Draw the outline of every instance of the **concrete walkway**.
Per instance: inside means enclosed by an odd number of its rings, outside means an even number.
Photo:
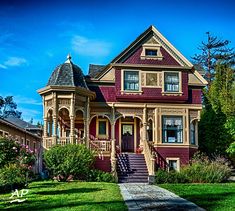
[[[166,211],[164,210],[185,211],[189,210],[192,211],[202,211],[204,210],[193,203],[186,200],[180,197],[169,191],[154,185],[150,185],[142,183],[124,183],[119,185],[122,195],[125,202],[128,207],[128,210],[134,211],[141,210],[147,211],[151,210]]]

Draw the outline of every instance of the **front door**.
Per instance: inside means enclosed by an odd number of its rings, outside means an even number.
[[[134,152],[134,125],[132,124],[122,124],[122,152]]]

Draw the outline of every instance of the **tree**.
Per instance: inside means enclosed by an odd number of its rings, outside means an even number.
[[[230,41],[226,40],[220,39],[216,36],[211,35],[210,32],[206,32],[207,36],[207,40],[206,42],[202,42],[200,46],[198,48],[201,52],[200,54],[196,54],[192,57],[193,61],[194,64],[205,72],[205,78],[208,82],[209,86],[213,80],[216,72],[215,67],[218,61],[223,62],[229,63],[234,65],[235,63],[235,56],[234,49],[229,47]]]
[[[21,118],[21,113],[23,112],[19,112],[17,109],[17,105],[13,100],[13,96],[8,96],[4,98],[1,95],[0,98],[0,117],[5,118],[9,116],[13,116],[19,118]]]

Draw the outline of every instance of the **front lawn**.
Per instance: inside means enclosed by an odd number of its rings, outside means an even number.
[[[215,184],[164,184],[158,185],[161,187],[173,192],[181,197],[193,202],[199,206],[208,210],[218,211],[225,210],[227,211],[232,210],[230,211],[235,210],[235,183],[219,183]]]
[[[0,194],[0,210],[4,209],[17,210],[57,210],[55,211],[64,210],[90,210],[88,211],[95,210],[127,210],[126,206],[123,201],[118,185],[113,183],[95,182],[80,182],[76,181],[72,182],[60,182],[47,181],[43,182],[34,182],[29,185],[29,193],[26,195],[27,201],[20,204],[10,204],[10,198],[11,194]]]

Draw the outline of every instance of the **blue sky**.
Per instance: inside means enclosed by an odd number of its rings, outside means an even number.
[[[156,0],[140,1],[122,1],[101,1],[90,0],[84,1],[51,1],[48,3],[45,1],[21,0],[2,0],[0,3],[0,96],[13,95],[18,105],[18,110],[23,112],[23,118],[28,121],[32,117],[35,123],[42,120],[42,110],[41,97],[37,94],[36,90],[45,86],[52,72],[56,66],[64,62],[68,53],[71,53],[73,62],[80,66],[85,74],[87,73],[89,64],[107,64],[136,38],[141,33],[151,25],[153,25],[184,55],[189,59],[197,52],[197,48],[201,41],[205,40],[206,36],[205,32],[209,31],[220,38],[231,40],[231,46],[235,46],[235,19],[234,4],[232,0],[214,1],[160,1]]]

